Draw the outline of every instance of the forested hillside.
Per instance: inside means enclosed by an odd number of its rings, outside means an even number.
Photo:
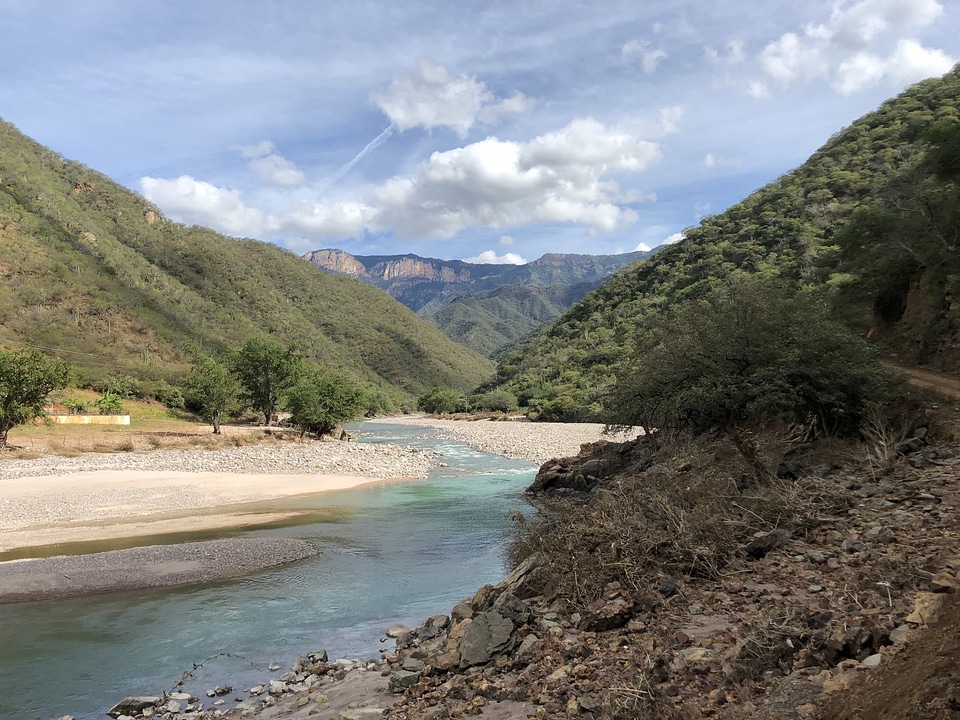
[[[377,391],[395,405],[435,385],[465,388],[480,382],[493,368],[488,361],[445,337],[440,331],[379,290],[356,280],[320,273],[296,255],[266,242],[231,239],[201,227],[188,227],[168,221],[148,202],[98,173],[40,146],[6,123],[0,122],[0,345],[37,347],[75,363],[87,381],[115,371],[146,379],[175,379],[184,372],[185,346],[192,343],[215,355],[236,347],[248,338],[270,335],[285,343],[296,342],[305,354]]]
[[[868,335],[904,360],[948,368],[958,359],[958,307],[951,302],[960,289],[957,243],[960,236],[958,177],[960,68],[943,77],[918,84],[835,135],[803,165],[685,233],[685,240],[619,273],[501,362],[493,385],[512,390],[525,405],[545,419],[603,418],[603,402],[617,379],[617,364],[626,360],[636,337],[652,330],[661,311],[698,297],[736,272],[774,276],[824,295],[853,331]]]

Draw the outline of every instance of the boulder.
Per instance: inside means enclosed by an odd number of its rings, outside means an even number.
[[[467,667],[486,664],[494,657],[512,649],[516,646],[517,638],[513,622],[496,611],[479,612],[465,629],[461,645],[461,667]]]
[[[406,633],[411,632],[411,629],[405,625],[401,624],[393,624],[385,631],[385,635],[390,638],[395,639]]]
[[[122,715],[131,715],[141,713],[144,709],[158,706],[161,702],[162,698],[151,696],[132,696],[123,699],[107,711],[107,715],[114,718],[118,718]]]
[[[405,670],[400,670],[391,674],[388,685],[389,692],[396,694],[402,693],[408,688],[416,684],[419,680],[421,676],[420,672],[409,671]]]
[[[521,626],[529,622],[531,617],[531,611],[529,606],[510,592],[504,592],[493,602],[493,609],[503,616],[511,620],[515,626]]]

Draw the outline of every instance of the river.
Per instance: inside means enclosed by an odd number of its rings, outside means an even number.
[[[267,673],[267,666],[275,661],[288,671],[298,655],[324,647],[333,658],[377,657],[384,628],[397,622],[414,626],[432,614],[445,613],[483,584],[500,580],[505,572],[502,553],[510,527],[509,513],[524,506],[520,493],[532,480],[536,470],[531,464],[477,452],[459,443],[439,438],[423,427],[364,423],[362,441],[414,445],[441,451],[450,467],[437,469],[430,479],[287,500],[281,506],[312,511],[306,524],[246,532],[255,535],[276,535],[308,539],[324,551],[319,557],[218,584],[0,606],[0,718],[48,720],[69,713],[79,720],[98,717],[123,696],[160,694],[171,688],[192,665],[221,652],[232,657],[218,657],[197,670],[186,690],[198,694],[217,684],[232,684],[239,690],[281,673]]]

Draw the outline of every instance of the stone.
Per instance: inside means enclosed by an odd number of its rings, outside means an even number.
[[[107,711],[107,715],[117,719],[122,715],[130,715],[139,713],[147,708],[152,708],[158,706],[162,700],[160,697],[150,696],[132,696],[123,699]]]
[[[381,717],[386,710],[382,708],[370,707],[363,707],[345,710],[338,715],[338,720],[371,720],[374,718]]]
[[[465,599],[458,603],[451,612],[451,618],[454,623],[466,619],[471,619],[474,614],[471,599]]]
[[[848,689],[852,683],[854,678],[854,673],[850,672],[843,672],[826,679],[823,684],[823,691],[826,693],[833,693],[842,691]]]
[[[960,591],[960,579],[946,572],[942,572],[935,575],[929,582],[930,588],[933,592],[940,593],[954,593]]]
[[[882,656],[879,654],[874,654],[865,658],[862,662],[863,667],[872,668],[879,666],[882,660]]]
[[[891,642],[895,645],[901,645],[908,639],[911,629],[909,625],[903,624],[891,631],[889,636]]]
[[[387,628],[385,632],[385,635],[390,638],[395,639],[406,633],[410,633],[412,629],[402,624],[394,624]]]
[[[401,665],[401,669],[413,672],[421,672],[424,668],[424,661],[411,657],[404,659]]]
[[[281,669],[281,665],[277,663],[271,663],[268,667],[268,671],[273,672],[278,671]]]
[[[528,623],[531,617],[531,611],[529,606],[510,592],[504,592],[493,602],[493,609],[503,616],[511,620],[517,627]]]
[[[659,587],[659,592],[666,597],[674,595],[677,591],[677,582],[672,576],[666,576],[661,579]]]
[[[942,595],[931,593],[917,593],[915,600],[915,608],[913,612],[905,618],[906,622],[918,625],[922,625],[927,624],[933,620],[939,611],[942,604]]]
[[[766,533],[761,532],[756,534],[753,539],[745,547],[745,551],[748,556],[753,559],[761,559],[773,550],[785,544],[790,539],[790,534],[786,531],[782,529],[777,529]]]
[[[632,617],[635,604],[632,598],[626,597],[622,591],[614,591],[607,594],[597,602],[592,605],[583,615],[579,624],[579,629],[586,631],[600,632],[621,627],[628,623]]]
[[[421,673],[412,671],[401,670],[391,673],[388,685],[389,692],[396,694],[401,694],[408,688],[416,684],[421,677]]]
[[[279,695],[288,691],[288,684],[285,682],[277,680],[270,680],[268,692],[271,695]]]
[[[522,658],[526,656],[533,651],[534,648],[540,639],[535,633],[530,633],[525,637],[524,637],[519,646],[516,653],[517,657]]]
[[[513,649],[516,644],[516,635],[513,623],[507,618],[494,611],[485,611],[477,614],[466,628],[461,644],[461,667],[467,667],[485,664],[495,656]]]

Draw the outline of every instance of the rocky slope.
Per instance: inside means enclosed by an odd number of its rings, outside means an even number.
[[[324,653],[301,659],[290,673],[234,695],[244,701],[227,715],[352,720],[359,718],[511,718],[752,719],[914,718],[955,719],[960,700],[957,671],[960,588],[960,456],[954,408],[952,418],[914,427],[879,463],[860,446],[857,458],[843,462],[814,453],[781,465],[778,479],[766,488],[746,485],[728,505],[722,524],[739,523],[725,561],[709,573],[694,565],[670,564],[667,546],[650,546],[646,557],[617,554],[616,548],[592,547],[590,533],[578,533],[576,551],[553,558],[567,575],[614,557],[619,566],[605,569],[625,579],[579,597],[547,591],[543,558],[524,561],[500,585],[486,586],[446,614],[429,618],[419,628],[390,627],[397,648],[384,652],[383,662],[329,663]],[[679,492],[698,492],[699,477],[713,487],[739,468],[718,446],[652,453],[640,443],[587,445],[579,456],[544,465],[538,487],[545,490],[547,477],[567,476],[577,481],[565,484],[581,499],[625,491],[646,493],[645,508],[663,500],[656,488],[676,486]],[[130,716],[162,716],[168,720],[219,716],[220,709],[203,709],[199,700],[170,698],[153,698],[149,707]],[[696,514],[675,504],[661,514],[662,521],[677,523],[675,548],[699,529]],[[762,531],[752,532],[743,517],[763,513]],[[755,500],[765,495],[780,498],[780,505],[765,509]],[[711,548],[691,548],[696,557]]]

